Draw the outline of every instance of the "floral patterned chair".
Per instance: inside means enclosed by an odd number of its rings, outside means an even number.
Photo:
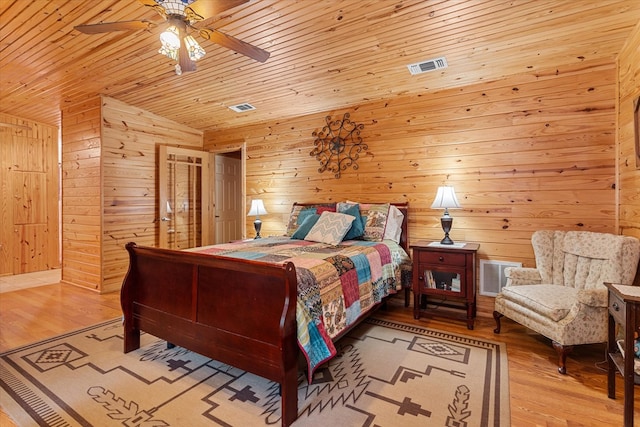
[[[507,283],[496,297],[494,316],[496,323],[495,333],[500,333],[500,318],[505,316],[550,339],[558,354],[558,369],[561,374],[566,374],[566,357],[574,345],[607,342],[608,292],[602,282],[633,284],[640,255],[640,242],[636,238],[611,234],[580,231],[559,231],[543,230],[534,232],[532,239],[537,268],[519,268],[513,267],[505,269]]]

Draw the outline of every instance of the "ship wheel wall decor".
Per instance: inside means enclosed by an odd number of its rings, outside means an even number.
[[[349,119],[349,113],[345,113],[341,120],[337,119],[332,121],[330,116],[325,117],[326,124],[320,132],[315,131],[311,134],[316,138],[314,142],[315,148],[310,152],[310,156],[314,156],[320,162],[319,173],[326,171],[333,173],[336,178],[340,178],[341,172],[345,170],[350,166],[356,170],[358,169],[357,160],[361,151],[369,148],[363,142],[359,132],[364,129],[364,124],[356,124]]]

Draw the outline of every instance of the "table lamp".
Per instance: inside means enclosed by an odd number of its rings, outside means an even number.
[[[449,214],[448,209],[456,209],[461,208],[455,194],[454,188],[450,186],[440,186],[438,188],[436,196],[431,206],[432,209],[445,209],[443,216],[441,218],[441,222],[442,228],[445,233],[444,237],[440,243],[444,245],[452,245],[454,242],[450,239],[449,234],[452,224],[453,219]]]
[[[255,239],[261,238],[260,233],[262,222],[259,217],[261,215],[265,215],[268,213],[265,208],[262,199],[254,199],[252,201],[250,210],[247,215],[250,216],[257,216],[254,222],[254,226],[256,233]]]

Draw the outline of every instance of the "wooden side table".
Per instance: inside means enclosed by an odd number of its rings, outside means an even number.
[[[479,248],[479,244],[473,243],[466,243],[462,245],[443,245],[438,242],[419,242],[411,246],[413,253],[413,281],[414,303],[414,318],[418,319],[423,315],[439,315],[464,319],[467,323],[467,328],[471,330],[474,328],[474,319],[476,315],[476,287],[475,283],[476,271],[476,254]],[[427,309],[430,303],[439,309],[432,310]],[[464,314],[457,312],[455,310],[465,310]],[[446,307],[440,311],[439,307]]]
[[[608,362],[608,398],[615,399],[615,378],[618,370],[624,378],[624,427],[633,427],[634,421],[634,384],[640,384],[640,376],[634,373],[634,354],[633,350],[634,340],[634,331],[640,332],[640,286],[631,286],[608,283],[604,283],[609,291],[608,311],[609,311],[607,356]],[[615,331],[616,323],[622,325],[625,331],[624,340],[624,358],[618,350]]]

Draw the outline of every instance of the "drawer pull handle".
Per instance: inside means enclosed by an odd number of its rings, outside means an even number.
[[[444,257],[440,256],[439,259],[440,262],[443,262],[444,261]]]
[[[620,309],[620,308],[617,302],[615,302],[612,304],[612,308],[616,311],[619,311]]]
[[[424,281],[424,277],[421,276],[417,279],[419,279],[419,281]]]

